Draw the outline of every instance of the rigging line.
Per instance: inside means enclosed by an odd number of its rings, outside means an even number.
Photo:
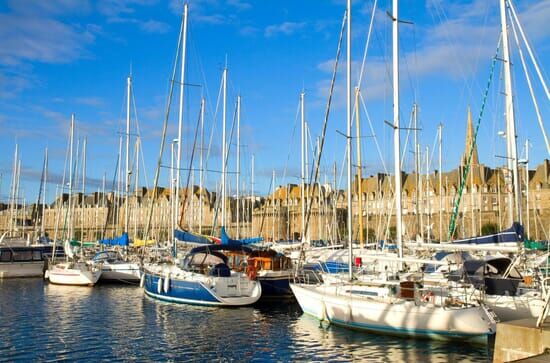
[[[371,133],[373,136],[377,150],[379,156],[385,173],[388,174],[388,170],[386,166],[378,140],[372,124],[370,116],[367,110],[365,102],[361,94],[359,94],[360,99],[369,124],[370,129]]]
[[[153,214],[154,204],[158,194],[158,185],[166,137],[170,112],[170,108],[173,94],[174,84],[177,68],[177,62],[179,58],[180,49],[183,37],[184,19],[182,19],[178,41],[173,69],[170,83],[170,87],[168,97],[166,104],[165,115],[163,123],[163,129],[159,153],[153,186],[153,193],[146,227],[144,233],[144,241],[148,240],[149,233],[151,226]],[[157,247],[159,247],[158,240],[157,242]],[[145,247],[142,252],[145,253]]]
[[[412,126],[414,113],[414,109],[413,107],[413,112],[411,112],[408,126],[402,153],[401,156],[401,162],[400,169],[403,170],[403,165],[404,165],[407,154],[407,148],[411,130],[412,130]],[[418,108],[415,109],[418,110]]]
[[[145,166],[145,160],[143,152],[143,150],[141,142],[141,132],[139,124],[139,121],[137,113],[137,109],[135,99],[135,92],[131,92],[132,97],[132,101],[134,109],[134,113],[136,129],[137,133],[137,139],[139,140],[138,159],[138,165],[139,163],[139,153],[141,150],[141,155],[143,170],[143,175],[145,182],[146,188],[149,189],[148,182],[147,170]],[[137,182],[139,187],[139,179]]]
[[[205,169],[208,169],[208,165],[210,157],[210,153],[212,149],[213,137],[219,110],[220,101],[222,96],[223,86],[223,75],[220,79],[220,85],[214,114],[212,120],[212,127],[210,131],[210,136],[209,138],[207,151],[205,161]],[[208,173],[206,173],[207,175],[203,176],[205,182],[207,182],[207,178]],[[223,154],[222,157],[223,159]]]
[[[326,133],[332,100],[338,65],[343,37],[345,31],[345,27],[346,21],[348,14],[347,15],[347,8],[344,13],[338,45],[337,50],[336,59],[334,63],[333,73],[329,90],[329,94],[326,107],[321,139],[320,146],[320,150],[319,154],[317,158],[318,160],[316,164],[318,165],[323,151]],[[304,229],[304,235],[307,235],[309,223],[310,218],[312,209],[310,204],[307,209],[306,218]],[[316,168],[315,177],[314,184],[318,178],[319,172],[319,168]]]
[[[550,93],[547,86],[541,71],[538,66],[538,62],[537,61],[536,56],[532,50],[527,38],[524,32],[521,24],[515,10],[515,6],[513,5],[512,0],[508,0],[512,14],[518,26],[519,31],[522,38],[525,44],[540,81],[544,89],[548,99],[550,100]]]
[[[499,39],[495,55],[492,60],[491,65],[490,73],[486,88],[483,95],[483,100],[476,125],[476,128],[474,133],[472,143],[469,152],[468,159],[463,171],[463,176],[461,181],[457,200],[454,205],[451,219],[448,234],[448,239],[450,240],[454,234],[456,227],[455,222],[463,191],[468,175],[470,169],[473,152],[476,145],[478,133],[485,107],[489,91],[493,78],[495,67],[496,62],[502,39],[502,35]]]
[[[186,187],[186,191],[182,206],[182,210],[181,210],[179,222],[180,228],[183,226],[186,203],[188,198],[189,192],[189,186],[191,175],[196,146],[198,135],[198,131],[200,127],[201,116],[202,108],[202,102],[201,105],[198,116],[197,121],[194,138],[193,145],[189,162],[189,170],[187,176]],[[194,186],[193,184],[191,192],[192,196],[194,193]],[[179,195],[178,198],[179,200]]]
[[[286,163],[283,172],[283,176],[282,181],[284,185],[286,177],[286,176],[288,164],[289,164],[290,158],[291,155],[293,142],[292,141],[289,145],[289,146]],[[295,119],[293,130],[290,139],[293,140],[296,132],[300,110],[300,102],[298,102],[298,104]]]
[[[370,42],[371,35],[373,27],[375,12],[376,14],[377,0],[374,0],[373,5],[370,22],[368,31],[367,38],[364,51],[363,56],[362,62],[360,70],[358,83],[357,83],[359,88],[361,88],[364,71],[367,55],[368,50]]]
[[[511,22],[514,37],[517,46],[526,79],[531,97],[533,102],[537,118],[538,123],[543,135],[548,153],[550,154],[550,147],[547,135],[544,126],[542,118],[535,95],[533,89],[531,81],[526,64],[521,47],[519,41],[514,23],[512,20],[512,17],[509,12],[510,24]]]

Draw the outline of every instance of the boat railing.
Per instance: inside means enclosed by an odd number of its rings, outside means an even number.
[[[321,275],[316,271],[312,270],[303,270],[303,269],[296,272],[293,278],[294,282],[294,283],[315,285],[320,284],[323,282]]]

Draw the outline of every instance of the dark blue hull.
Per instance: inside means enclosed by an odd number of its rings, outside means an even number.
[[[260,282],[262,290],[262,294],[261,298],[269,298],[292,297],[293,295],[292,291],[290,288],[290,277],[276,277],[272,278],[266,277],[258,277],[258,281]]]

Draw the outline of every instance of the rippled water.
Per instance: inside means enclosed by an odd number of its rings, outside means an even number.
[[[245,361],[321,361],[442,362],[487,361],[491,359],[487,347],[406,339],[362,333],[332,326],[322,326],[316,319],[303,315],[297,303],[270,303],[248,308],[230,309],[207,308],[164,303],[145,297],[141,288],[124,285],[98,285],[92,288],[49,285],[40,279],[0,280],[0,361],[49,361],[82,360],[137,361],[150,360]]]

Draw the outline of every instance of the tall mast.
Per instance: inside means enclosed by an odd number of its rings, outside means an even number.
[[[392,18],[393,22],[393,75],[393,106],[394,128],[394,158],[395,180],[396,221],[397,244],[400,258],[403,258],[402,235],[402,224],[401,179],[400,156],[400,131],[399,108],[399,64],[398,23],[398,0],[393,0]]]
[[[362,198],[362,175],[361,152],[360,120],[359,109],[359,99],[360,91],[359,87],[355,87],[355,103],[356,125],[357,163],[357,173],[358,177],[357,184],[358,211],[359,229],[359,237],[360,247],[362,250],[364,246],[363,223],[363,218],[362,211],[363,213]]]
[[[205,101],[204,96],[201,100],[201,109],[200,114],[201,122],[200,120],[201,128],[200,154],[199,169],[199,183],[200,187],[199,200],[199,234],[202,234],[203,204],[203,158],[204,136],[204,113]]]
[[[70,138],[69,164],[69,191],[68,206],[69,212],[68,214],[70,219],[71,213],[72,198],[73,184],[73,157],[74,137],[75,115],[73,112],[71,115]],[[69,231],[68,238],[69,240],[73,237],[71,236],[72,230],[71,228],[72,222],[69,226]]]
[[[443,125],[440,123],[438,127],[438,131],[439,145],[439,240],[442,241],[443,236],[442,234],[443,214],[442,208],[443,210],[442,187],[442,129]]]
[[[223,85],[223,104],[222,127],[222,189],[222,221],[221,226],[225,228],[226,220],[226,213],[225,215],[226,207],[226,186],[225,188],[226,180],[226,119],[227,83],[227,65],[223,71],[222,81]]]
[[[520,195],[519,186],[519,179],[517,163],[517,147],[515,121],[513,99],[509,47],[506,14],[506,0],[500,0],[501,29],[502,33],[504,71],[505,91],[505,106],[507,151],[508,169],[512,172],[513,198],[509,197],[508,216],[510,225],[516,220],[521,223],[521,206],[519,202]]]
[[[352,167],[351,165],[352,158],[351,151],[352,153],[351,136],[351,98],[351,0],[347,0],[347,27],[346,40],[347,44],[346,55],[346,100],[347,104],[346,111],[346,116],[347,130],[346,134],[347,164],[347,219],[348,241],[349,273],[349,279],[353,279],[352,262],[352,242],[353,238],[352,227],[352,176],[351,171]]]
[[[127,111],[126,120],[126,148],[125,163],[126,167],[125,178],[125,217],[124,232],[127,233],[128,232],[129,218],[129,194],[130,182],[129,159],[130,135],[130,116],[131,94],[131,74],[127,78],[127,102],[126,113]]]
[[[188,13],[188,5],[187,2],[184,6],[184,18],[182,38],[182,55],[180,71],[180,90],[179,105],[178,128],[178,140],[176,166],[176,187],[175,221],[177,227],[179,212],[179,199],[180,179],[181,169],[180,171],[181,161],[182,130],[183,126],[183,112],[184,92],[185,72],[186,50],[187,31]],[[175,239],[174,241],[174,247],[175,245]]]
[[[236,238],[239,239],[240,237],[240,200],[239,196],[240,192],[240,127],[241,105],[241,98],[240,94],[237,98],[237,154],[237,158],[236,163],[237,161],[236,188],[236,217],[237,221]]]
[[[301,232],[300,234],[302,242],[305,240],[305,178],[305,127],[304,96],[305,94],[303,90],[300,95],[301,124],[301,139],[300,143],[301,147],[301,187],[300,191],[301,195]]]

